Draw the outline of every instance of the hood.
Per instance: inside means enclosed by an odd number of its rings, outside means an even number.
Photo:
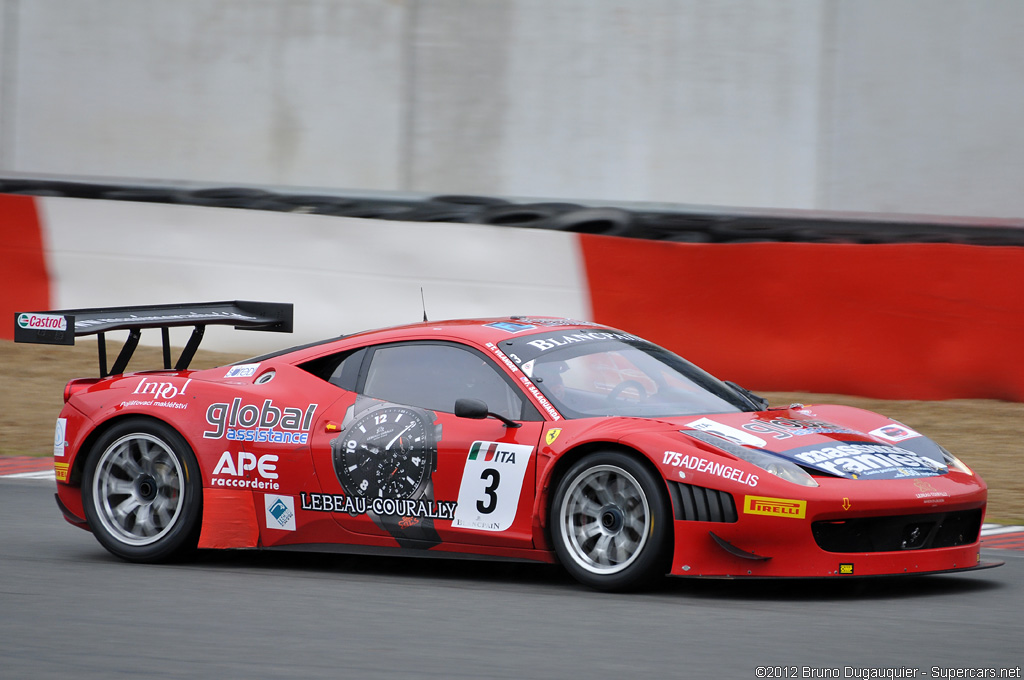
[[[892,479],[936,476],[948,472],[944,450],[926,437],[897,422],[878,414],[847,407],[820,407],[830,413],[828,419],[819,416],[816,407],[793,408],[752,413],[731,413],[670,419],[681,434],[734,455],[737,447],[768,452],[808,469],[848,479]]]

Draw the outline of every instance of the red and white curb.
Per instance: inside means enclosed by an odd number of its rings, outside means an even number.
[[[983,524],[981,532],[983,548],[1024,550],[1024,526],[1012,525],[1012,526],[993,524]]]
[[[0,457],[0,478],[28,479],[55,480],[55,476],[52,458],[26,457]]]

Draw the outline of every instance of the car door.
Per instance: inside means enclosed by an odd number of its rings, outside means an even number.
[[[488,356],[470,347],[452,342],[414,341],[368,347],[346,368],[355,398],[342,399],[324,413],[314,430],[313,449],[324,493],[301,498],[304,510],[331,512],[338,523],[348,531],[370,537],[390,537],[404,547],[430,548],[443,542],[523,548],[533,548],[533,507],[535,491],[536,456],[543,420],[516,385]],[[514,422],[515,427],[497,418],[473,419],[454,415],[455,401],[466,397],[486,402],[488,410]]]

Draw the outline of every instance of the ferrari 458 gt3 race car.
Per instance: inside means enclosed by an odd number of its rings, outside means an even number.
[[[884,416],[850,407],[819,405],[775,407],[736,384],[720,381],[669,351],[624,331],[579,321],[540,316],[430,322],[353,334],[206,370],[187,369],[207,324],[227,324],[255,330],[291,331],[292,305],[236,301],[16,314],[16,341],[73,344],[75,335],[99,334],[101,377],[68,382],[54,442],[58,504],[68,522],[91,531],[106,549],[127,561],[158,562],[197,548],[328,549],[353,552],[465,555],[559,563],[578,580],[597,589],[629,589],[662,575],[713,577],[838,577],[949,572],[982,567],[979,537],[986,505],[987,485],[962,462],[923,435]],[[164,329],[164,370],[124,373],[142,328]],[[167,328],[193,325],[193,335],[172,368]],[[126,345],[108,371],[103,333],[128,329]]]

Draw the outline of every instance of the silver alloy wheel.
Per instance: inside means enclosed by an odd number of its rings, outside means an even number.
[[[144,546],[154,543],[173,529],[183,507],[184,472],[178,457],[164,441],[150,434],[136,432],[117,439],[100,455],[92,481],[91,492],[99,520],[110,536],[127,545]]]
[[[615,574],[626,568],[639,557],[650,535],[652,517],[647,497],[638,481],[622,468],[611,465],[600,465],[587,469],[574,479],[564,495],[559,512],[563,539],[570,556],[580,567],[594,574],[603,575]]]

